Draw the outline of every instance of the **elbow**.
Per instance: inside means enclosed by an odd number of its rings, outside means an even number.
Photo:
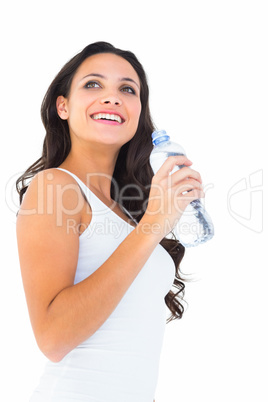
[[[44,351],[44,350],[42,351],[45,356],[52,362],[54,363],[58,363],[67,355],[62,354],[57,351]]]
[[[64,359],[64,358],[67,354],[60,350],[61,349],[49,347],[47,345],[39,348],[41,351],[46,357],[48,359],[52,362],[54,363],[58,363]]]
[[[64,342],[59,342],[54,339],[51,339],[51,337],[44,336],[42,340],[37,341],[38,346],[41,352],[45,355],[47,359],[54,363],[58,363],[71,351],[62,343]]]

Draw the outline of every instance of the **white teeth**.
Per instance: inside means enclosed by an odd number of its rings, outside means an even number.
[[[120,116],[114,114],[110,114],[106,113],[107,114],[101,113],[97,113],[99,114],[94,114],[92,117],[92,118],[97,120],[100,119],[106,119],[118,121],[120,123],[122,123],[122,120]]]

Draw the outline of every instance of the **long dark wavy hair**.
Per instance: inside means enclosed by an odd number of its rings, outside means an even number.
[[[41,116],[46,132],[43,144],[42,156],[25,171],[16,181],[16,188],[19,194],[20,204],[28,187],[25,182],[41,171],[60,166],[69,154],[71,147],[71,141],[68,122],[59,117],[56,107],[56,98],[61,95],[67,98],[69,94],[72,80],[78,68],[84,60],[93,55],[103,53],[111,53],[122,57],[132,65],[139,77],[141,86],[140,94],[141,104],[141,112],[137,130],[133,138],[121,147],[116,163],[113,178],[120,191],[124,186],[124,199],[122,203],[125,208],[132,213],[133,216],[139,223],[147,207],[150,189],[150,184],[153,176],[153,172],[149,162],[149,157],[153,147],[151,139],[151,134],[155,129],[149,110],[149,90],[146,75],[142,65],[132,52],[119,49],[106,42],[97,42],[87,46],[79,53],[66,63],[54,79],[46,93],[41,106]],[[185,286],[179,266],[184,255],[185,249],[179,241],[175,238],[164,238],[160,243],[172,257],[176,267],[175,278],[173,284],[175,292],[171,290],[165,297],[165,302],[171,313],[166,322],[181,318],[184,312],[183,299]],[[135,186],[139,187],[143,195],[143,200],[136,196]],[[116,194],[112,185],[111,190],[111,198],[116,201]]]

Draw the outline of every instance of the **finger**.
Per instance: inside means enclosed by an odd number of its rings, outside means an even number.
[[[188,167],[184,167],[170,175],[171,185],[173,186],[180,182],[181,181],[187,179],[194,179],[198,181],[198,182],[202,184],[202,181],[200,173]]]
[[[188,198],[192,201],[193,200],[199,199],[200,198],[204,198],[205,196],[205,192],[202,190],[195,189],[195,190],[190,191],[184,194],[183,197]]]
[[[179,200],[183,201],[183,200],[188,202],[186,203],[189,203],[193,201],[201,198],[205,198],[205,194],[203,190],[194,189],[194,190],[187,192],[183,194],[181,194],[176,198]]]
[[[198,181],[194,179],[191,179],[187,180],[181,181],[176,185],[174,187],[174,193],[175,197],[177,195],[186,193],[192,191],[196,189],[199,190],[203,190],[203,188],[202,184]]]
[[[157,177],[162,178],[163,178],[167,177],[177,164],[178,166],[182,165],[186,165],[188,166],[192,164],[192,163],[186,156],[182,155],[175,155],[177,156],[172,156],[168,157],[160,168],[157,172]]]

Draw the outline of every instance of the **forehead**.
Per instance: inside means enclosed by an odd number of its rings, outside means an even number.
[[[114,54],[108,53],[101,53],[89,57],[83,61],[77,70],[74,77],[73,81],[78,81],[88,74],[96,73],[104,75],[108,78],[112,78],[119,79],[123,77],[133,78],[136,82],[140,82],[139,77],[135,70],[129,62],[122,57]]]

